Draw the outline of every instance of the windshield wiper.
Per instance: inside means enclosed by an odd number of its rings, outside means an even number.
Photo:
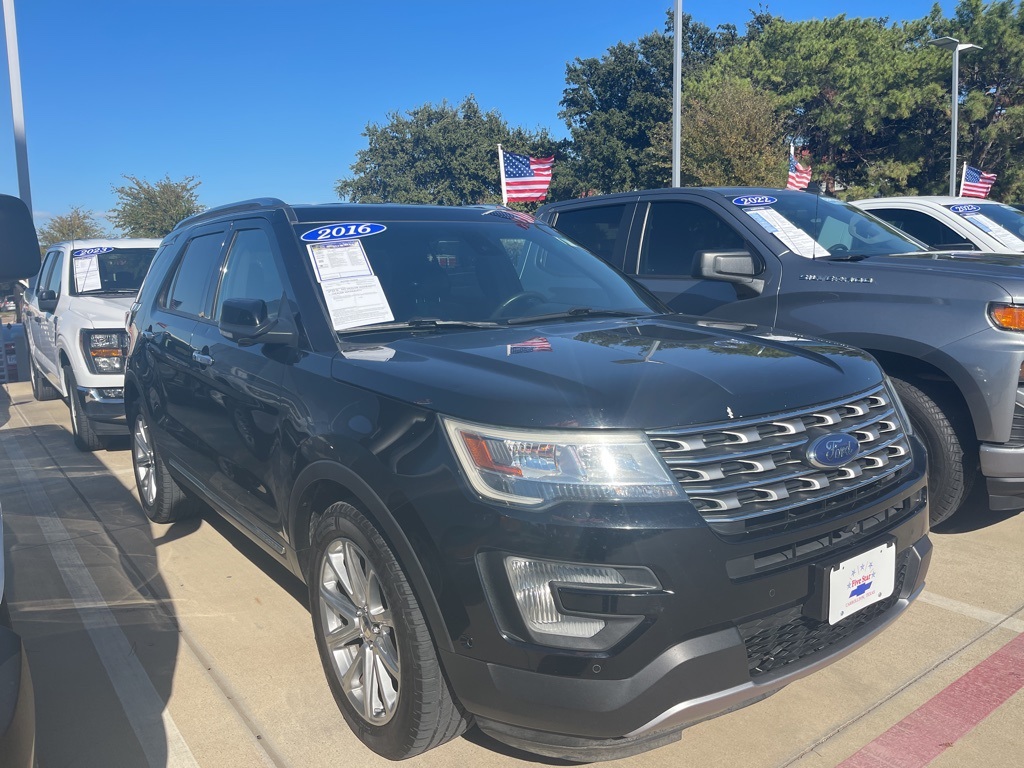
[[[607,309],[597,309],[589,307],[574,307],[566,311],[525,317],[507,319],[507,325],[518,325],[550,320],[580,317],[631,317],[644,314],[643,312],[635,311]]]
[[[452,328],[500,328],[503,324],[492,321],[446,320],[435,318],[413,318],[406,321],[397,321],[373,324],[346,329],[338,333],[351,334],[392,330]]]

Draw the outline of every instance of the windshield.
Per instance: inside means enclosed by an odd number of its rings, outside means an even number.
[[[130,294],[137,293],[146,274],[156,250],[155,248],[129,248],[95,247],[72,251],[72,278],[71,295],[83,295],[107,293],[117,293]]]
[[[780,194],[777,199],[770,197],[739,197],[734,200],[744,201],[741,206],[757,223],[776,236],[791,250],[799,255],[810,258],[850,258],[923,251],[927,250],[922,244],[881,220],[837,199],[806,194]],[[765,199],[774,200],[768,205],[757,205],[756,201]],[[755,201],[755,205],[744,204],[748,200]]]
[[[296,225],[296,230],[311,259],[335,330],[340,332],[383,323],[405,323],[428,320],[464,323],[504,324],[527,318],[557,315],[575,317],[601,313],[645,315],[665,311],[645,291],[599,259],[546,226],[498,215],[498,210],[482,213],[480,220],[358,222]]]
[[[1011,251],[1024,252],[1024,212],[1011,206],[998,203],[957,203],[944,206],[976,227],[992,235]]]

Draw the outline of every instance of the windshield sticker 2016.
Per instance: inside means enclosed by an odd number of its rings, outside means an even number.
[[[99,259],[95,252],[88,255],[73,257],[72,263],[76,289],[79,293],[103,289],[99,269]]]
[[[378,223],[359,222],[324,224],[301,234],[301,240],[305,242],[322,242],[336,240],[344,240],[375,235],[386,231],[386,226]]]
[[[829,251],[819,244],[805,232],[776,210],[768,207],[743,208],[743,210],[764,229],[779,239],[785,246],[798,255],[807,258],[826,257],[830,255]]]

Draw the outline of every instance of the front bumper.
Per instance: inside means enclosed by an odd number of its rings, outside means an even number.
[[[128,429],[123,396],[123,387],[112,387],[96,388],[79,386],[76,393],[82,411],[89,420],[94,432],[99,435],[128,435]],[[113,392],[117,392],[120,396],[113,397],[109,395]]]
[[[34,697],[27,659],[20,637],[4,624],[3,616],[0,616],[0,764],[7,768],[32,768],[35,764],[35,720]],[[6,604],[0,607],[0,613],[6,613]]]

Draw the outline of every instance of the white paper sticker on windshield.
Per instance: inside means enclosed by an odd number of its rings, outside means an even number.
[[[963,218],[970,222],[980,229],[998,240],[1001,245],[1013,251],[1020,252],[1024,252],[1024,241],[996,222],[988,217],[980,213],[972,213],[968,214],[964,214]]]
[[[372,275],[367,277],[355,277],[343,279],[337,279],[321,283],[321,287],[332,322],[334,330],[340,331],[364,325],[393,321],[394,317],[378,278]]]
[[[340,278],[360,277],[369,276],[373,274],[361,241],[357,240],[341,240],[308,245],[308,251],[320,283]]]
[[[99,259],[97,253],[76,257],[72,260],[76,291],[80,293],[85,292],[102,290],[102,284],[99,271]]]
[[[830,255],[829,251],[816,242],[805,232],[791,222],[775,209],[767,207],[743,208],[745,212],[766,231],[774,235],[787,247],[798,255],[807,258],[826,257]]]

